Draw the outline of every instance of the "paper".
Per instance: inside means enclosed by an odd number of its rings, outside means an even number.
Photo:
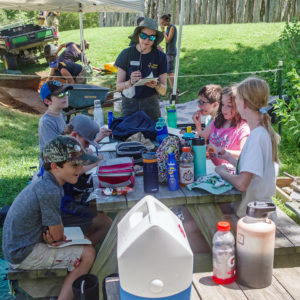
[[[141,79],[132,86],[140,86],[144,85],[148,82],[155,81],[157,83],[158,78],[157,77],[155,78],[143,78]]]
[[[85,238],[83,233],[80,227],[64,227],[64,234],[66,237],[66,242],[63,242],[61,245],[57,246],[52,246],[48,244],[49,247],[54,248],[61,248],[73,245],[85,245],[92,244],[91,241]]]
[[[171,135],[178,136],[180,138],[184,137],[183,136],[182,132],[181,134],[181,129],[173,128],[168,126],[167,129],[168,129],[168,133]]]

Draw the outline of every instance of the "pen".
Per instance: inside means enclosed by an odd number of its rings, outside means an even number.
[[[56,240],[58,241],[54,241],[51,243],[56,243],[61,242],[68,243],[73,241],[71,240]]]

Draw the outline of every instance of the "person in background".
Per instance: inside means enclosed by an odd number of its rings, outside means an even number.
[[[225,149],[222,154],[222,158],[236,166],[236,174],[232,174],[222,165],[216,167],[215,171],[236,188],[242,192],[242,200],[238,208],[236,213],[238,217],[243,217],[246,213],[247,204],[252,201],[265,202],[272,201],[272,197],[275,193],[276,189],[276,175],[275,166],[279,163],[278,150],[278,145],[280,141],[280,137],[275,132],[271,125],[270,118],[267,112],[267,107],[269,95],[269,88],[267,83],[262,79],[255,77],[249,77],[237,85],[236,107],[242,118],[246,120],[250,128],[250,134],[243,148],[238,160],[234,157]]]
[[[41,26],[46,26],[46,12],[44,11],[39,11],[39,14],[37,18],[37,24]]]
[[[64,300],[73,299],[72,284],[78,277],[89,272],[94,262],[96,253],[93,245],[72,245],[67,247],[59,248],[55,247],[63,243],[66,239],[60,213],[60,205],[63,192],[62,186],[67,182],[75,185],[83,165],[94,163],[97,158],[86,153],[79,142],[73,138],[65,136],[59,136],[47,144],[44,149],[42,154],[44,162],[45,173],[35,181],[25,187],[13,202],[4,221],[2,246],[4,256],[12,269],[32,270],[37,269],[44,269],[67,268],[69,272],[65,279],[59,295],[59,299]]]
[[[56,58],[58,54],[63,48],[67,48],[59,55],[58,60],[60,62],[67,62],[69,61],[74,62],[81,61],[82,57],[83,53],[84,54],[83,59],[84,62],[87,63],[87,59],[86,54],[82,52],[81,46],[80,45],[73,42],[70,42],[66,43],[60,44],[56,51],[54,55]],[[84,46],[85,50],[89,49],[90,44],[88,41],[84,40]]]
[[[218,153],[223,153],[225,150],[237,159],[240,154],[242,149],[250,132],[249,126],[241,117],[237,111],[235,102],[236,94],[236,87],[225,87],[222,91],[221,105],[219,107],[216,117],[199,135],[209,139],[209,145],[206,147],[209,153],[212,161],[215,165],[227,164],[227,168],[234,168],[228,162],[218,157]]]
[[[47,26],[53,26],[55,28],[57,35],[57,36],[59,39],[59,28],[58,30],[59,23],[58,16],[60,16],[60,12],[58,11],[47,11],[49,12],[45,12],[46,22]],[[55,42],[56,46],[58,45],[58,38]]]
[[[176,44],[177,42],[177,29],[175,25],[171,23],[171,16],[170,14],[166,14],[160,17],[160,26],[166,42],[166,51],[168,68],[167,72],[171,90],[173,89],[174,81],[174,67],[175,59],[177,52]]]
[[[137,20],[137,26],[139,26],[141,22],[146,18],[143,17],[138,17]],[[132,36],[131,34],[128,38],[130,39],[129,47],[137,45],[132,41]]]
[[[210,123],[215,117],[218,111],[222,93],[222,88],[220,85],[210,84],[205,86],[201,87],[198,93],[198,100],[199,98],[198,105],[200,109],[200,110],[194,113],[193,118],[196,128],[198,135],[202,131],[201,124],[203,120],[200,119],[204,117],[205,117],[205,126],[208,126]]]
[[[166,91],[167,65],[166,55],[156,48],[163,39],[163,34],[158,29],[156,21],[150,18],[145,18],[135,29],[132,35],[132,41],[137,45],[123,50],[116,59],[115,66],[118,68],[116,90],[122,93],[122,116],[129,116],[138,111],[143,111],[156,122],[160,116],[160,110],[159,101],[160,95],[164,95]],[[146,83],[145,85],[134,87],[133,85],[143,78],[158,78],[157,82],[154,80]]]
[[[85,69],[82,65],[69,61],[64,62],[60,62],[56,59],[49,61],[50,73],[48,80],[52,80],[56,77],[61,77],[66,80],[67,83],[72,84],[86,84],[87,78],[87,74]]]

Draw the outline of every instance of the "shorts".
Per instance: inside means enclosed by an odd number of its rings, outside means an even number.
[[[37,243],[34,247],[31,253],[19,264],[9,264],[14,269],[33,270],[42,269],[67,268],[70,272],[80,264],[80,258],[82,254],[84,246],[82,245],[74,245],[61,248],[53,248],[49,247],[46,243]]]
[[[176,56],[171,55],[167,55],[167,73],[169,73],[167,74],[174,73],[174,66],[175,58]]]
[[[61,211],[61,215],[62,221],[64,226],[79,226],[82,230],[84,234],[88,234],[93,221],[93,218],[97,216],[97,211],[94,209],[75,202],[73,202],[65,208],[68,210],[72,212],[74,212],[74,214],[70,214],[63,211]]]
[[[82,67],[82,71],[76,76],[75,81],[76,84],[86,84],[87,80],[87,75],[86,71],[84,67]]]
[[[122,117],[124,116],[128,116],[132,115],[136,112],[139,111],[143,111],[151,118],[156,122],[161,115],[160,110],[159,99],[159,95],[155,94],[153,96],[141,99],[131,98],[122,97]]]

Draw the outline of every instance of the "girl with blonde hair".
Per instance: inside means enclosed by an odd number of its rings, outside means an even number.
[[[267,106],[269,95],[269,87],[265,81],[256,77],[249,77],[237,85],[236,107],[242,118],[246,120],[250,128],[250,134],[243,148],[238,160],[225,151],[222,157],[231,163],[236,166],[236,174],[234,175],[228,172],[225,166],[220,166],[216,167],[216,172],[229,182],[235,187],[242,192],[242,201],[238,208],[236,213],[238,217],[243,217],[246,213],[247,204],[252,201],[258,201],[265,202],[272,201],[272,197],[275,193],[276,187],[276,179],[275,164],[279,164],[278,151],[278,146],[280,139],[273,129],[267,111]]]

